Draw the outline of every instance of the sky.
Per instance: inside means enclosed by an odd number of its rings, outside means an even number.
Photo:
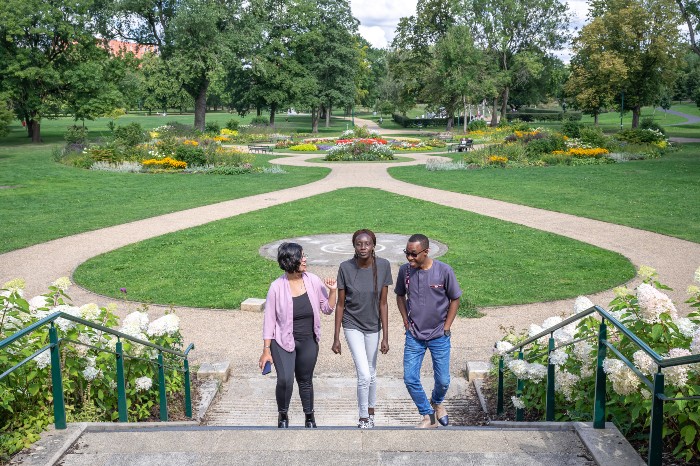
[[[394,36],[395,29],[401,17],[410,16],[415,14],[417,0],[350,0],[353,15],[360,21],[359,32],[366,39],[376,48],[383,48],[389,45]],[[586,0],[565,0],[572,15],[571,26],[577,28],[583,26],[588,7]],[[557,55],[566,60],[569,51],[560,51]]]

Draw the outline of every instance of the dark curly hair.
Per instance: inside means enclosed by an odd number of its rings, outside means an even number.
[[[288,273],[297,273],[301,264],[303,251],[302,246],[296,243],[282,243],[278,248],[277,260],[281,269]]]

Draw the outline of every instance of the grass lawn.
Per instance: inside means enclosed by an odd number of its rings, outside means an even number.
[[[450,191],[486,197],[624,225],[700,242],[700,150],[700,144],[687,144],[678,151],[653,160],[632,161],[618,164],[569,167],[559,166],[536,168],[494,169],[430,172],[421,166],[389,168],[390,174],[403,181]]]
[[[0,186],[4,187],[0,191],[0,253],[74,234],[171,212],[309,183],[325,176],[330,170],[321,167],[311,168],[284,167],[288,174],[202,175],[162,174],[135,174],[85,170],[66,166],[52,161],[51,145],[23,144],[0,148]],[[280,155],[257,155],[255,164],[259,166]]]
[[[365,226],[379,232],[408,234],[420,231],[449,246],[449,252],[440,258],[453,266],[467,299],[479,306],[535,302],[572,297],[610,288],[631,279],[636,271],[623,256],[563,237],[463,211],[371,189],[351,188],[324,194],[151,239],[91,259],[77,269],[73,278],[80,285],[104,295],[118,297],[120,287],[126,287],[131,300],[213,308],[237,308],[241,301],[249,297],[264,297],[270,282],[282,273],[276,263],[260,256],[257,252],[262,245],[282,238],[313,234],[350,232]]]

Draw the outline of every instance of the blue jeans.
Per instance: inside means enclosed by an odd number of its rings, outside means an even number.
[[[418,409],[421,415],[432,414],[434,411],[430,403],[439,404],[443,402],[450,383],[450,375],[449,368],[451,344],[450,337],[444,336],[429,340],[417,340],[410,332],[406,331],[404,354],[404,382],[410,395]],[[431,400],[428,399],[422,385],[420,375],[422,363],[427,349],[430,349],[434,373],[434,387],[432,393]]]

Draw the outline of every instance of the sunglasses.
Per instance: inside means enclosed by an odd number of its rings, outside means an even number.
[[[411,252],[405,249],[403,250],[404,254],[408,257],[414,258],[414,259],[418,257],[421,253],[428,250],[428,248],[426,248],[418,252]]]

